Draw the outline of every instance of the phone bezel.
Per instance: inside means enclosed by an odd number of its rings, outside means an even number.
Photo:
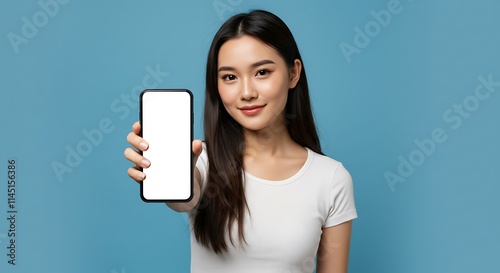
[[[190,169],[193,170],[193,156],[192,152],[193,132],[194,113],[193,106],[193,96],[192,92],[188,89],[145,89],[140,93],[139,104],[139,118],[141,126],[140,136],[143,137],[142,123],[143,125],[143,107],[144,109],[143,101],[143,97],[145,93],[152,92],[186,92],[189,96],[190,118],[190,145],[185,149],[189,149],[190,159]],[[188,199],[147,199],[144,195],[144,185],[141,180],[140,187],[140,193],[141,199],[145,202],[151,203],[168,202],[187,202],[191,201],[194,195],[194,175],[192,171],[190,174],[190,193]],[[142,150],[139,154],[143,155]],[[139,170],[143,171],[142,166]]]

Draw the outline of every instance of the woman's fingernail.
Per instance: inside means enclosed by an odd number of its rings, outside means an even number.
[[[148,147],[148,145],[144,142],[140,142],[139,146],[140,146],[142,150],[146,150]]]
[[[138,177],[140,180],[144,180],[145,176],[145,174],[141,172],[141,173],[138,174]]]
[[[151,163],[150,162],[149,160],[145,159],[144,158],[141,162],[142,166],[145,167],[149,167]]]

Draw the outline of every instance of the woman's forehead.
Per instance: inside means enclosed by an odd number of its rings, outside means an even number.
[[[275,49],[260,40],[250,36],[246,35],[241,37],[228,40],[220,47],[218,58],[218,66],[241,66],[250,65],[263,60],[270,60],[277,64],[284,63],[284,61]]]

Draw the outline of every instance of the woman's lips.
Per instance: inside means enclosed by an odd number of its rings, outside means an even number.
[[[265,105],[252,105],[248,106],[244,106],[239,108],[245,115],[252,116],[258,114],[262,109]]]

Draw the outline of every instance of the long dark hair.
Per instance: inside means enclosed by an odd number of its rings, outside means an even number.
[[[291,32],[284,22],[278,17],[270,12],[259,10],[255,10],[248,13],[237,14],[224,23],[216,34],[209,50],[206,71],[206,88],[204,112],[204,126],[205,140],[208,157],[208,174],[205,189],[198,205],[193,227],[196,240],[201,244],[219,254],[228,252],[227,235],[233,246],[232,228],[236,220],[238,229],[238,238],[240,242],[244,241],[244,234],[243,227],[245,212],[248,208],[246,201],[244,187],[243,163],[244,141],[242,126],[231,117],[225,109],[219,96],[217,79],[218,75],[218,56],[221,46],[228,40],[248,35],[259,40],[275,49],[285,61],[289,67],[293,66],[295,59],[299,59],[303,64],[298,48]],[[318,137],[312,113],[305,70],[302,65],[300,78],[295,88],[289,90],[287,102],[285,109],[285,120],[289,134],[295,142],[316,152],[322,154]]]

